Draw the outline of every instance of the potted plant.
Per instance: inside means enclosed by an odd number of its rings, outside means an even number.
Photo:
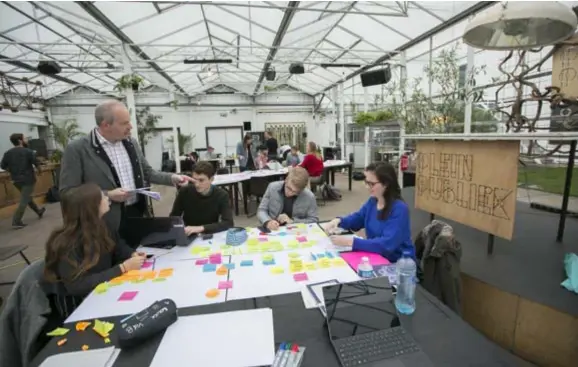
[[[145,147],[150,139],[158,134],[158,123],[162,116],[153,114],[150,111],[150,107],[146,107],[141,109],[137,109],[136,114],[137,126],[139,143],[142,150],[144,156],[145,154]]]
[[[376,121],[376,118],[375,113],[369,112],[358,112],[355,117],[354,120],[355,124],[362,126],[368,126],[372,124]]]
[[[117,82],[117,84],[114,89],[119,91],[131,89],[136,92],[137,91],[138,91],[144,80],[142,77],[136,74],[126,74],[128,75],[123,75]]]

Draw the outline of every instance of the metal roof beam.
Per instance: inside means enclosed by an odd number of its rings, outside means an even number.
[[[279,48],[276,48],[280,45],[287,30],[299,5],[300,1],[290,1],[285,11],[274,40],[272,46],[269,51],[266,62],[264,63],[263,68],[256,85],[253,94],[254,96],[260,88],[266,73],[275,57]]]
[[[484,2],[479,2],[472,6],[457,14],[451,18],[426,32],[413,39],[399,47],[394,52],[390,52],[377,59],[371,64],[362,67],[346,76],[342,81],[331,84],[322,90],[319,94],[327,91],[338,85],[339,83],[347,81],[377,65],[383,64],[396,55],[420,43],[441,32],[466,19],[470,16],[491,6],[496,4],[496,2],[490,1],[482,1]]]
[[[133,41],[109,19],[91,2],[77,1],[76,4],[82,8],[108,30],[124,43],[128,44],[131,49],[141,58],[150,61],[152,60],[139,46],[135,45]],[[164,71],[155,62],[149,62],[150,66],[159,74],[180,92],[186,95],[188,95],[184,89],[180,86]]]

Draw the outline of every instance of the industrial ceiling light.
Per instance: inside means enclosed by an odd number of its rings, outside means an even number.
[[[573,10],[567,6],[555,1],[545,1],[533,2],[525,1],[515,2],[511,1],[493,6],[487,11],[478,14],[468,25],[463,36],[464,43],[476,48],[490,50],[528,49],[552,45],[562,41],[573,35],[578,24],[578,20]]]
[[[212,64],[227,63],[231,63],[234,61],[231,59],[187,59],[183,60],[184,64]]]

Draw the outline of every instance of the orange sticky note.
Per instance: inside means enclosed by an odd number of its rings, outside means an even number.
[[[63,339],[62,339],[58,341],[57,340],[57,345],[60,346],[64,345],[67,341],[67,339],[65,338]]]
[[[84,345],[81,347],[83,351],[85,351],[89,349],[89,346],[88,345]]]
[[[155,279],[156,275],[156,272],[154,271],[147,271],[142,273],[142,278],[140,279],[150,280]]]
[[[216,270],[216,274],[219,275],[227,275],[228,271],[228,268],[222,265]]]
[[[205,295],[206,295],[207,298],[213,298],[217,297],[220,293],[221,292],[217,289],[211,289],[207,291]]]
[[[125,276],[131,277],[134,276],[139,276],[141,275],[141,271],[139,270],[131,270],[126,273],[125,272]]]
[[[113,279],[109,282],[110,287],[111,286],[118,286],[123,284],[124,282],[124,280],[122,279],[115,278]]]
[[[80,322],[76,323],[76,330],[79,331],[85,331],[87,327],[92,323],[90,322]]]
[[[160,269],[158,276],[164,278],[169,277],[173,275],[174,270],[175,269],[171,268]]]

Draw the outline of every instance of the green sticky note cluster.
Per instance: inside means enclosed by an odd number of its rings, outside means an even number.
[[[200,255],[206,252],[208,252],[207,253],[211,251],[211,248],[207,246],[193,246],[190,251],[194,255]]]

